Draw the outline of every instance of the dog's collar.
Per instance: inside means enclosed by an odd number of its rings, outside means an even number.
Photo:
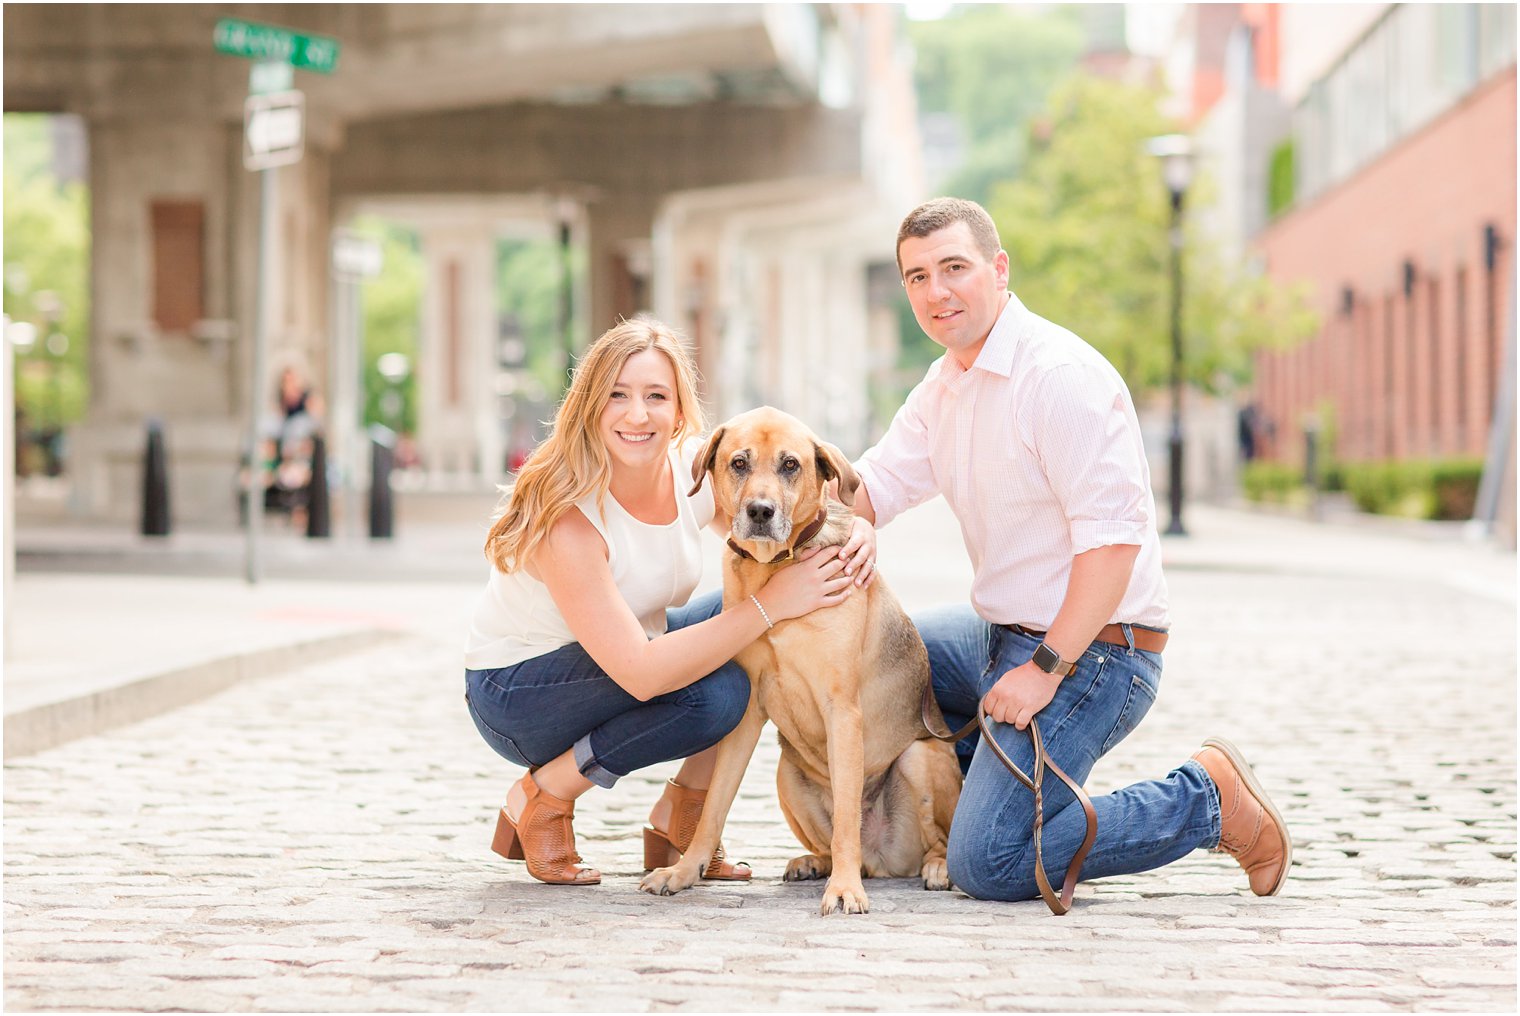
[[[778,564],[793,560],[799,548],[803,547],[822,530],[827,520],[827,505],[821,507],[815,520],[802,530],[790,547],[781,555],[763,563],[770,564]],[[758,561],[752,554],[745,550],[730,536],[727,541],[728,547],[738,555],[747,560]]]

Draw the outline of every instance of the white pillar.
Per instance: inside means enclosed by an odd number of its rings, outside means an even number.
[[[496,409],[496,318],[495,295],[496,245],[493,226],[478,221],[444,225],[430,224],[419,230],[426,271],[417,370],[419,401],[417,442],[424,466],[432,477],[448,485],[473,485],[483,482],[499,482],[504,470],[504,443]]]

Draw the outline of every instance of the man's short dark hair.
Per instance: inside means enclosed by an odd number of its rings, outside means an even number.
[[[952,197],[939,197],[921,204],[903,219],[897,235],[897,262],[900,274],[903,268],[899,249],[907,238],[922,238],[958,222],[967,224],[979,253],[990,262],[995,257],[1001,245],[995,224],[985,209],[976,202]]]

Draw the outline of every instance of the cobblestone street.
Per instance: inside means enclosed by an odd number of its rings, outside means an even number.
[[[1320,569],[1231,564],[1240,554],[1177,561],[1169,571],[1176,625],[1159,702],[1141,728],[1098,767],[1088,789],[1095,793],[1167,772],[1213,733],[1231,737],[1249,757],[1294,832],[1296,865],[1280,898],[1256,899],[1229,858],[1199,852],[1164,870],[1082,885],[1072,914],[1055,919],[1041,903],[985,904],[956,893],[925,893],[911,879],[869,883],[869,915],[818,917],[819,884],[781,884],[780,871],[798,849],[774,802],[775,737],[765,735],[725,835],[731,857],[754,864],[753,884],[708,884],[667,900],[640,894],[640,827],[672,765],[637,774],[581,801],[576,826],[581,853],[605,875],[600,888],[545,887],[488,851],[495,809],[516,772],[487,749],[464,712],[457,638],[415,638],[252,683],[146,721],[5,764],[5,1003],[8,1010],[453,1010],[498,1011],[997,1009],[1028,1010],[1514,1010],[1516,1005],[1515,603],[1431,578],[1442,565],[1396,577],[1375,566],[1387,553],[1369,543],[1365,569],[1331,560]],[[960,548],[919,542],[908,527],[891,545],[883,532],[884,571],[912,607],[953,593],[915,576]]]

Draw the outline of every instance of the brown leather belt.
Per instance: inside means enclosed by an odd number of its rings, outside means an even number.
[[[1138,626],[1130,625],[1135,647],[1147,652],[1162,653],[1168,641],[1168,633]],[[1122,625],[1117,623],[1104,626],[1093,641],[1106,643],[1122,649],[1128,648]],[[1020,624],[1009,624],[1002,626],[1013,631],[1038,639],[1043,640],[1047,632],[1032,629]]]

